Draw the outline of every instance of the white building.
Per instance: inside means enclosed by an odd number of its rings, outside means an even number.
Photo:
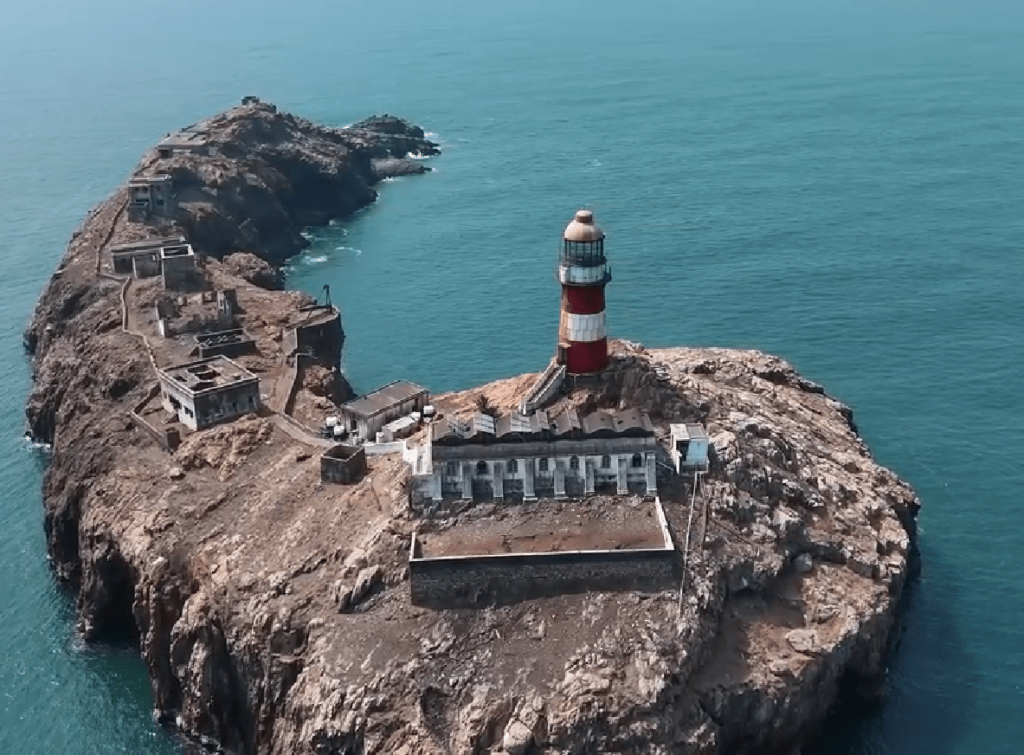
[[[696,424],[671,424],[670,428],[671,438],[671,457],[678,473],[685,469],[698,470],[706,470],[708,466],[708,457],[709,439],[703,427]]]

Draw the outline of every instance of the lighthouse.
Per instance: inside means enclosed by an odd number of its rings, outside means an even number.
[[[602,371],[608,365],[608,350],[605,315],[604,287],[612,279],[604,253],[605,234],[595,222],[591,210],[580,209],[565,229],[559,257],[557,277],[561,287],[561,311],[556,361],[565,366],[566,373],[572,375],[596,374]]]

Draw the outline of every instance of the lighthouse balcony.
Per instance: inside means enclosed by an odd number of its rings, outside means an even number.
[[[603,285],[612,280],[611,269],[606,265],[591,267],[583,267],[575,265],[559,264],[555,275],[561,285]]]

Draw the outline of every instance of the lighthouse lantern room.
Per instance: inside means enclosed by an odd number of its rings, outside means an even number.
[[[604,287],[612,278],[604,253],[604,232],[595,224],[591,210],[579,210],[564,231],[557,274],[561,288],[561,308],[557,362],[564,365],[568,374],[576,375],[593,374],[604,370],[608,363],[608,350],[605,315]]]

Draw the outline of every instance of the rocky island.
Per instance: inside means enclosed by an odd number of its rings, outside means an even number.
[[[346,215],[375,200],[374,184],[388,176],[427,171],[420,157],[439,151],[418,127],[385,115],[341,129],[321,127],[248,97],[241,106],[168,136],[141,160],[129,182],[86,218],[44,291],[24,340],[33,357],[34,385],[26,410],[31,435],[53,446],[45,483],[45,527],[54,570],[77,592],[81,631],[88,639],[128,638],[137,644],[149,670],[158,718],[212,747],[235,753],[793,753],[814,739],[841,694],[876,695],[898,627],[898,605],[913,562],[917,499],[910,487],[873,461],[846,407],[781,360],[761,353],[713,349],[652,349],[620,340],[606,347],[599,374],[570,379],[557,358],[546,370],[439,397],[401,381],[356,399],[338,366],[345,333],[331,301],[282,290],[281,263],[304,246],[303,228]],[[566,304],[566,334],[581,316]],[[403,416],[380,427],[389,406]]]

